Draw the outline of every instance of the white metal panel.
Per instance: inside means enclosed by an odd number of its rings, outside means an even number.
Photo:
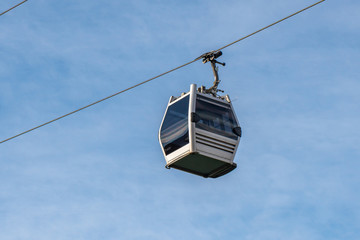
[[[189,154],[190,154],[190,144],[187,144],[179,149],[167,155],[164,154],[166,161],[167,165],[168,165],[180,159]]]
[[[196,143],[196,147],[198,152],[205,152],[213,156],[213,158],[221,160],[225,160],[233,162],[239,140],[235,140],[219,135],[200,129],[195,129]]]
[[[197,92],[196,88],[196,84],[191,84],[190,89],[189,107],[188,116],[188,127],[189,133],[190,151],[191,153],[198,151],[196,150],[195,133],[195,123],[191,121],[191,113],[194,112],[195,112],[196,96],[196,92]]]

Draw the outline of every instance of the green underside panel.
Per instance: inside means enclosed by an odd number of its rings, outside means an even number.
[[[212,172],[222,167],[223,166],[228,165],[230,164],[201,155],[197,154],[191,154],[177,161],[169,166],[171,167],[186,171],[197,174],[203,176],[207,176]]]

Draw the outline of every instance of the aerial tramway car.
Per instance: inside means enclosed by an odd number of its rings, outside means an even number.
[[[166,160],[166,168],[173,168],[177,169],[205,177],[216,178],[228,173],[237,167],[234,161],[235,154],[241,137],[241,129],[228,95],[221,97],[217,95],[219,82],[216,63],[226,65],[215,60],[223,53],[219,51],[205,54],[201,56],[204,63],[211,62],[215,78],[214,84],[209,90],[203,86],[199,88],[193,83],[190,87],[190,91],[181,95],[180,97],[170,97],[167,108],[160,127],[159,134],[159,139],[162,150]]]

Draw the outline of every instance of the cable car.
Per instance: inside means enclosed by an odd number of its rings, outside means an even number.
[[[237,165],[234,161],[235,154],[240,141],[241,133],[241,129],[230,100],[229,96],[221,97],[217,96],[219,80],[215,63],[220,63],[215,60],[222,52],[211,52],[201,56],[204,58],[203,62],[211,61],[215,77],[214,86],[206,90],[204,86],[198,88],[194,83],[190,87],[190,91],[181,95],[180,97],[170,97],[159,131],[159,140],[166,162],[166,168],[173,168],[205,177],[217,178],[226,174],[235,169]]]

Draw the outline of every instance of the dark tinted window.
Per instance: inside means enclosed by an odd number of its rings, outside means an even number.
[[[188,117],[189,99],[189,95],[183,99],[180,100],[168,107],[166,114],[160,133],[160,139],[166,155],[167,155],[184,146],[189,143],[188,130]]]
[[[233,113],[229,105],[221,103],[221,105],[209,102],[208,100],[197,99],[196,106],[196,112],[200,118],[200,121],[196,123],[196,127],[217,134],[234,139],[236,140],[238,136],[233,133],[233,128],[237,126],[237,124]]]

